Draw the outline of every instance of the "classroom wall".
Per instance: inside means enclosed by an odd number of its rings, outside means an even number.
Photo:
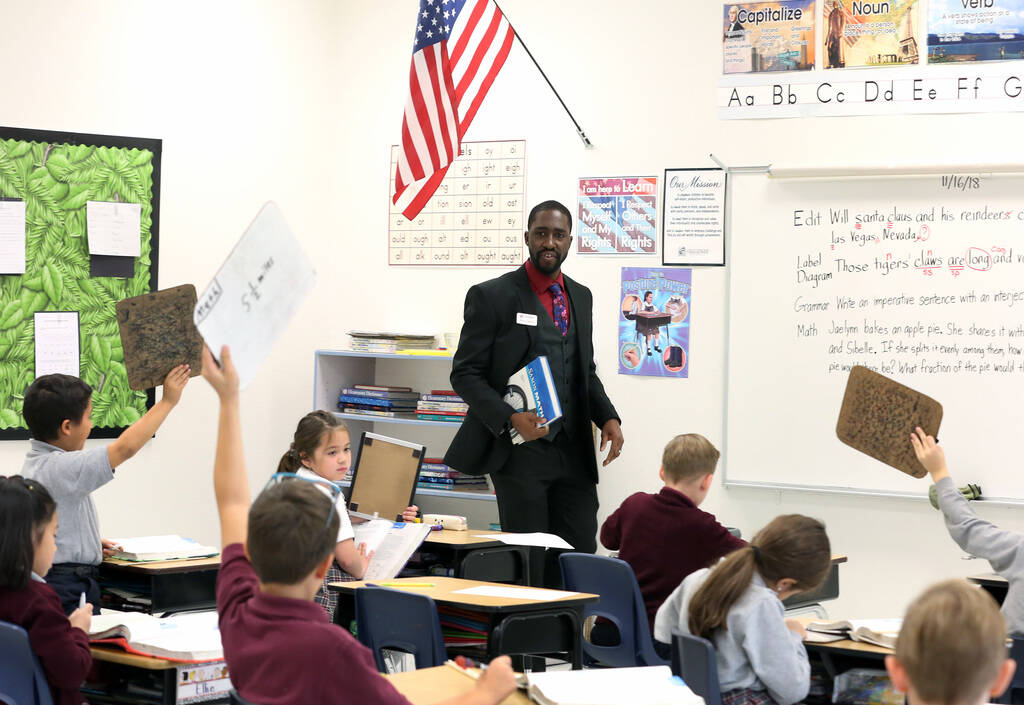
[[[386,266],[388,146],[396,141],[405,97],[415,0],[363,3],[311,0],[157,4],[101,0],[74,12],[55,0],[5,7],[9,25],[23,27],[0,46],[7,83],[2,122],[12,126],[158,137],[164,140],[160,260],[160,288],[191,281],[202,289],[263,200],[276,199],[319,270],[315,291],[243,399],[245,439],[252,483],[262,484],[286,446],[296,420],[312,403],[312,350],[345,346],[352,327],[457,331],[465,288],[505,269],[397,269]],[[526,138],[528,203],[556,197],[574,209],[574,178],[581,176],[660,174],[664,167],[708,166],[710,151],[730,164],[1022,161],[1023,144],[1005,137],[1016,133],[1020,115],[902,116],[721,122],[715,108],[720,42],[720,2],[655,0],[645,2],[505,0],[503,7],[595,144],[585,151],[557,101],[519,47],[514,50],[471,129],[468,140]],[[615,325],[620,266],[657,265],[659,258],[625,259],[570,255],[564,270],[594,290],[596,359],[603,380],[624,421],[625,454],[601,474],[601,519],[631,492],[656,490],[661,447],[676,432],[698,431],[722,446],[728,269],[697,269],[693,279],[691,378],[681,381],[615,375]],[[825,519],[836,551],[851,556],[841,572],[842,594],[828,609],[840,617],[897,614],[930,580],[988,570],[978,561],[962,561],[933,509],[919,501],[715,487],[705,506],[748,536],[779,512],[803,512]],[[213,394],[198,380],[156,438],[97,495],[106,536],[177,531],[213,542],[218,537],[209,479],[216,415]],[[1024,528],[1020,507],[983,507],[980,514],[1010,528]],[[0,463],[13,472],[19,467],[25,443],[0,444]],[[764,232],[736,232],[733,248]],[[782,364],[768,349],[765,370]],[[1015,458],[1007,445],[1007,471],[1014,471]],[[737,286],[736,295],[757,296]]]

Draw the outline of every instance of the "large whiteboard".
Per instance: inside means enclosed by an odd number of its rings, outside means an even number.
[[[1024,258],[1024,178],[959,175],[828,180],[779,179],[749,174],[731,178],[730,288],[725,462],[725,483],[922,495],[929,482],[911,478],[838,442],[835,426],[850,365],[862,363],[938,400],[945,409],[939,436],[956,483],[979,482],[987,499],[1024,500]]]

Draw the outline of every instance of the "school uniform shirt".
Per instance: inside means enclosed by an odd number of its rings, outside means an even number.
[[[343,493],[338,493],[335,503],[337,513],[339,517],[339,529],[337,541],[339,543],[345,540],[354,539],[354,533],[346,505],[346,501]],[[309,479],[327,481],[308,468],[302,467],[296,471],[296,475]],[[329,497],[332,497],[330,490],[317,484],[316,486],[325,494]]]
[[[711,565],[725,555],[747,544],[734,536],[709,513],[699,509],[693,501],[681,492],[666,486],[657,495],[639,492],[628,497],[616,511],[606,519],[601,529],[600,539],[605,548],[619,551],[619,557],[633,568],[645,605],[649,626],[653,630],[655,614],[668,595],[692,572]]]
[[[950,535],[963,551],[989,561],[993,570],[1008,581],[1008,591],[1001,608],[1010,635],[1024,636],[1024,535],[999,528],[991,523],[976,516],[968,501],[955,486],[951,477],[946,476],[936,484],[938,502]]]
[[[783,605],[774,591],[768,588],[759,574],[755,573],[750,585],[726,616],[726,628],[717,630],[711,639],[716,649],[717,669],[722,693],[743,689],[765,691],[778,705],[791,705],[805,699],[810,688],[810,668],[806,652],[800,636],[786,627]],[[688,626],[689,604],[692,597],[710,574],[710,569],[703,569],[688,576],[659,609],[656,617],[654,636],[659,641],[670,644],[673,631],[690,634]]]
[[[34,572],[28,586],[19,590],[0,588],[0,620],[16,624],[26,630],[32,649],[39,660],[50,686],[52,697],[55,705],[80,705],[87,703],[79,690],[91,667],[92,661],[87,634],[80,629],[72,627],[62,608],[57,593]]]
[[[115,473],[111,467],[106,446],[77,451],[66,451],[47,443],[32,438],[22,469],[22,474],[43,484],[56,502],[58,520],[57,547],[54,564],[71,563],[97,565],[103,560],[98,515],[91,493],[113,479]]]
[[[361,705],[367,703],[386,705],[411,705],[376,669],[372,653],[346,630],[329,622],[323,609],[315,602],[269,595],[260,591],[256,575],[240,543],[224,548],[216,589],[220,633],[231,681],[243,699],[262,705]]]

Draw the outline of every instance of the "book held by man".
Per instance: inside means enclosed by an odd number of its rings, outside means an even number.
[[[503,396],[505,402],[518,412],[533,412],[545,420],[545,425],[561,418],[562,412],[548,360],[546,356],[539,356],[510,377]],[[510,428],[510,438],[515,445],[525,442],[516,429]]]

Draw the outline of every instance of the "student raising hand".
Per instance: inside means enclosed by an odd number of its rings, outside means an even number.
[[[173,406],[177,404],[180,400],[182,392],[189,380],[191,369],[189,365],[184,364],[174,367],[167,375],[163,384],[163,388],[162,399],[166,401]]]
[[[204,345],[203,354],[203,364],[202,375],[221,398],[237,395],[239,383],[238,375],[233,363],[229,348],[225,345],[221,351],[221,363],[217,362],[209,348]]]
[[[937,483],[949,475],[943,450],[934,437],[927,434],[918,426],[911,435],[911,442],[917,459],[932,477],[933,482]]]

